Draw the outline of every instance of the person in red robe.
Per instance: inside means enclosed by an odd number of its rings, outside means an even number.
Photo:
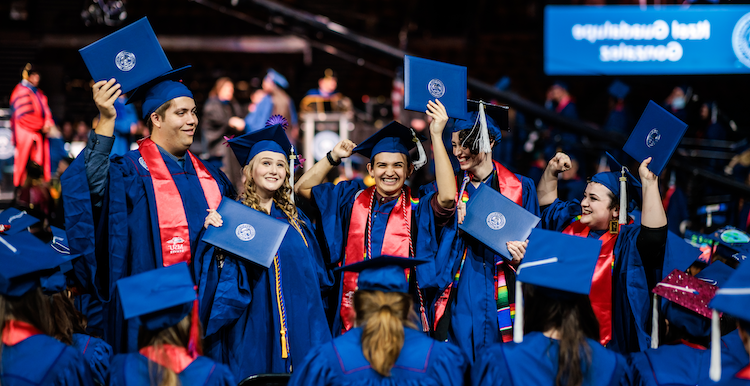
[[[40,75],[36,67],[29,63],[24,68],[22,72],[22,80],[15,88],[11,95],[10,102],[12,114],[10,122],[13,134],[15,149],[13,186],[20,187],[26,179],[26,167],[29,160],[33,161],[43,167],[43,179],[50,182],[51,174],[49,144],[47,134],[54,124],[46,96],[38,87]]]

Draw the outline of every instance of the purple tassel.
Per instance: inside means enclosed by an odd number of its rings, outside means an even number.
[[[281,115],[276,114],[270,117],[267,121],[265,125],[267,127],[280,124],[285,131],[288,128],[289,124],[287,120]]]

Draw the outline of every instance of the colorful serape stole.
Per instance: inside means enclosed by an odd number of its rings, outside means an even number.
[[[508,289],[503,265],[506,263],[501,256],[495,255],[495,264],[496,270],[495,277],[496,291],[495,295],[497,311],[498,325],[503,342],[509,342],[513,340],[513,333],[512,328],[515,315],[515,303],[511,302],[509,298]]]

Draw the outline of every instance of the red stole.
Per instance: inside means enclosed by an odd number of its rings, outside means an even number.
[[[16,320],[7,320],[2,332],[2,343],[7,346],[13,346],[32,336],[43,334],[43,333],[31,324]]]
[[[676,185],[675,187],[674,185],[669,187],[667,191],[663,200],[663,206],[665,210],[666,211],[669,205],[672,196],[676,190]]]
[[[194,358],[188,352],[187,348],[164,344],[159,351],[153,346],[148,346],[139,350],[139,353],[147,358],[163,367],[167,368],[178,374],[180,373],[194,361]]]
[[[735,378],[750,380],[750,366],[746,366],[735,374]]]
[[[409,187],[404,187],[404,193],[398,199],[389,216],[381,252],[382,255],[409,257],[411,240],[411,214],[410,191]],[[375,191],[375,185],[361,192],[354,202],[351,215],[344,261],[344,265],[360,262],[373,256],[366,256],[366,243],[371,240],[365,238],[369,221],[371,205]],[[355,289],[356,290],[358,274],[353,272],[344,272],[340,315],[343,323],[342,333],[352,328],[355,317],[352,300]]]
[[[497,174],[497,179],[499,190],[499,192],[523,208],[523,189],[522,184],[518,177],[498,162],[493,160],[494,167]]]
[[[150,138],[146,138],[139,143],[139,150],[147,166],[153,182],[162,253],[163,266],[169,266],[181,262],[190,262],[191,258],[189,233],[188,224],[180,193],[155,143]],[[218,185],[201,161],[188,151],[189,155],[198,177],[209,208],[216,209],[221,201],[222,195]]]
[[[589,295],[592,307],[600,326],[600,343],[605,346],[612,338],[612,271],[614,263],[614,248],[618,234],[612,234],[606,231],[599,239],[602,243],[599,257],[597,261]],[[590,231],[589,227],[583,224],[579,221],[575,221],[565,228],[562,233],[584,237],[588,237]]]

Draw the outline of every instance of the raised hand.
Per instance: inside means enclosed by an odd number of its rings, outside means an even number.
[[[355,143],[349,140],[341,140],[331,151],[331,155],[333,159],[337,162],[342,159],[352,156],[352,150],[356,147]]]
[[[430,134],[441,136],[448,120],[447,112],[443,104],[437,99],[434,102],[430,100],[428,102],[426,114],[433,119],[430,125]]]
[[[116,118],[116,112],[114,105],[115,100],[119,97],[122,92],[120,84],[113,78],[108,81],[100,81],[94,84],[92,88],[93,95],[93,99],[99,111],[102,120],[110,120]]]
[[[651,185],[656,183],[658,176],[656,175],[648,169],[648,165],[652,162],[652,157],[648,157],[640,164],[639,169],[639,174],[642,184],[647,184]]]
[[[556,177],[560,173],[568,170],[572,167],[571,161],[568,155],[559,151],[548,163],[547,170],[552,173]]]

